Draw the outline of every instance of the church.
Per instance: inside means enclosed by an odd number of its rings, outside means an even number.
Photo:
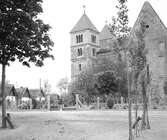
[[[97,29],[85,13],[84,13],[77,23],[73,28],[70,33],[71,37],[71,77],[72,81],[75,80],[75,79],[83,70],[90,69],[96,66],[99,61],[97,60],[101,59],[98,57],[102,57],[107,55],[109,56],[113,56],[112,53],[113,53],[111,49],[115,45],[116,39],[115,35],[111,33],[107,24],[107,22],[100,33]]]
[[[72,81],[84,70],[92,68],[101,63],[100,60],[101,58],[106,57],[112,61],[116,61],[117,57],[113,51],[114,45],[117,45],[117,40],[115,36],[111,33],[107,24],[104,27],[100,33],[95,26],[88,17],[85,12],[81,17],[77,23],[72,29],[70,33],[71,39],[71,77]],[[135,36],[135,32],[139,27],[141,21],[144,21],[147,25],[147,29],[145,35],[145,43],[147,51],[146,58],[147,56],[147,64],[149,65],[149,69],[151,76],[151,81],[149,90],[149,94],[158,94],[159,98],[163,99],[165,91],[164,90],[165,83],[167,79],[167,29],[166,27],[149,2],[146,1],[143,6],[133,27],[131,31],[130,37],[128,40],[128,45],[132,47],[136,45],[134,40]]]

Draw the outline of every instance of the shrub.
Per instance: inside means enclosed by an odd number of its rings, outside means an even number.
[[[126,105],[123,105],[123,109],[128,109],[128,105],[124,104]]]
[[[157,106],[153,106],[153,109],[158,109],[158,107]]]
[[[164,92],[167,96],[167,81],[165,81],[164,85],[163,89],[164,87]]]
[[[166,110],[166,106],[163,106],[162,109],[165,110]]]
[[[112,109],[114,105],[114,103],[113,99],[109,98],[107,101],[107,107],[110,109]]]

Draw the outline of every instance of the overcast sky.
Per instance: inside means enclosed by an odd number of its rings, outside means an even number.
[[[49,60],[49,59],[45,61],[45,66],[41,68],[37,68],[32,65],[31,69],[21,65],[16,62],[11,64],[10,67],[7,67],[6,79],[17,86],[22,86],[32,88],[39,88],[39,80],[41,77],[42,81],[47,80],[49,81],[54,92],[56,88],[56,84],[61,78],[66,77],[70,77],[70,31],[82,15],[83,13],[83,5],[86,5],[86,13],[90,19],[100,32],[106,21],[110,22],[112,16],[116,15],[117,10],[115,7],[117,3],[117,0],[44,0],[43,7],[44,12],[41,17],[45,23],[49,23],[52,27],[51,33],[51,37],[55,44],[54,47],[53,54],[55,57],[55,61]],[[130,26],[134,26],[133,25],[139,13],[144,2],[144,0],[128,0],[129,18]],[[166,0],[148,0],[151,4],[162,20],[166,26],[167,22],[167,17],[166,15],[167,11],[166,7],[167,3]]]

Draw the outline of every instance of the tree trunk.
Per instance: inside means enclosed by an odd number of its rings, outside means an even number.
[[[137,121],[138,115],[138,101],[137,88],[135,84],[135,121]],[[137,133],[138,131],[136,126],[135,129],[135,134],[137,137],[138,134]],[[138,124],[137,123],[137,125],[138,125]]]
[[[125,51],[124,50],[125,56],[126,67],[127,73],[126,72],[127,76],[127,80],[128,94],[128,115],[129,129],[129,140],[132,140],[133,139],[132,134],[132,122],[131,107],[131,92],[130,77],[129,68],[127,56],[127,52]]]
[[[128,114],[129,118],[129,140],[132,140],[132,121],[131,108],[131,89],[129,76],[129,72],[127,70],[127,74],[128,86],[128,101],[129,107],[128,105],[128,110],[129,116]]]
[[[149,121],[148,112],[148,105],[146,105],[146,114],[147,112],[146,117],[146,123],[147,121],[146,125],[147,124],[146,128],[149,129],[151,129]]]
[[[142,129],[150,129],[150,126],[148,116],[148,112],[147,99],[148,101],[146,94],[146,88],[145,83],[146,82],[142,81],[142,87],[143,101],[143,109],[142,124]]]
[[[6,118],[5,120],[6,114],[6,102],[5,87],[5,69],[6,65],[4,64],[2,64],[2,80],[1,87],[2,101],[2,128],[6,128]]]
[[[132,121],[131,108],[131,97],[129,95],[128,100],[129,104],[128,102],[129,106],[128,111],[129,113],[129,140],[132,140]]]

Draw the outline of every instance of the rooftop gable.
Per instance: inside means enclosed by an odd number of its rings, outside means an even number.
[[[115,38],[114,34],[112,34],[110,30],[108,25],[106,24],[103,28],[101,32],[100,33],[99,40],[102,40]]]
[[[18,97],[18,95],[14,86],[14,85],[7,84],[5,87],[5,95],[8,96],[13,96]],[[0,87],[0,98],[2,96],[1,89]]]
[[[32,98],[28,88],[24,88],[23,87],[16,89],[16,90],[18,94],[19,98],[25,97],[30,98]]]
[[[147,0],[145,3],[144,1],[144,3],[141,10],[135,23],[131,31],[131,34],[135,33],[134,32],[138,27],[140,22],[143,21],[147,24],[151,26],[151,25],[157,28],[159,28],[159,30],[162,34],[162,31],[164,34],[164,32],[166,33],[167,32],[167,28],[166,27],[160,18],[151,5]],[[156,29],[154,28],[153,28],[154,30]]]
[[[45,92],[41,89],[30,89],[30,94],[31,92],[32,97],[36,98],[39,97],[46,97],[46,96]]]

